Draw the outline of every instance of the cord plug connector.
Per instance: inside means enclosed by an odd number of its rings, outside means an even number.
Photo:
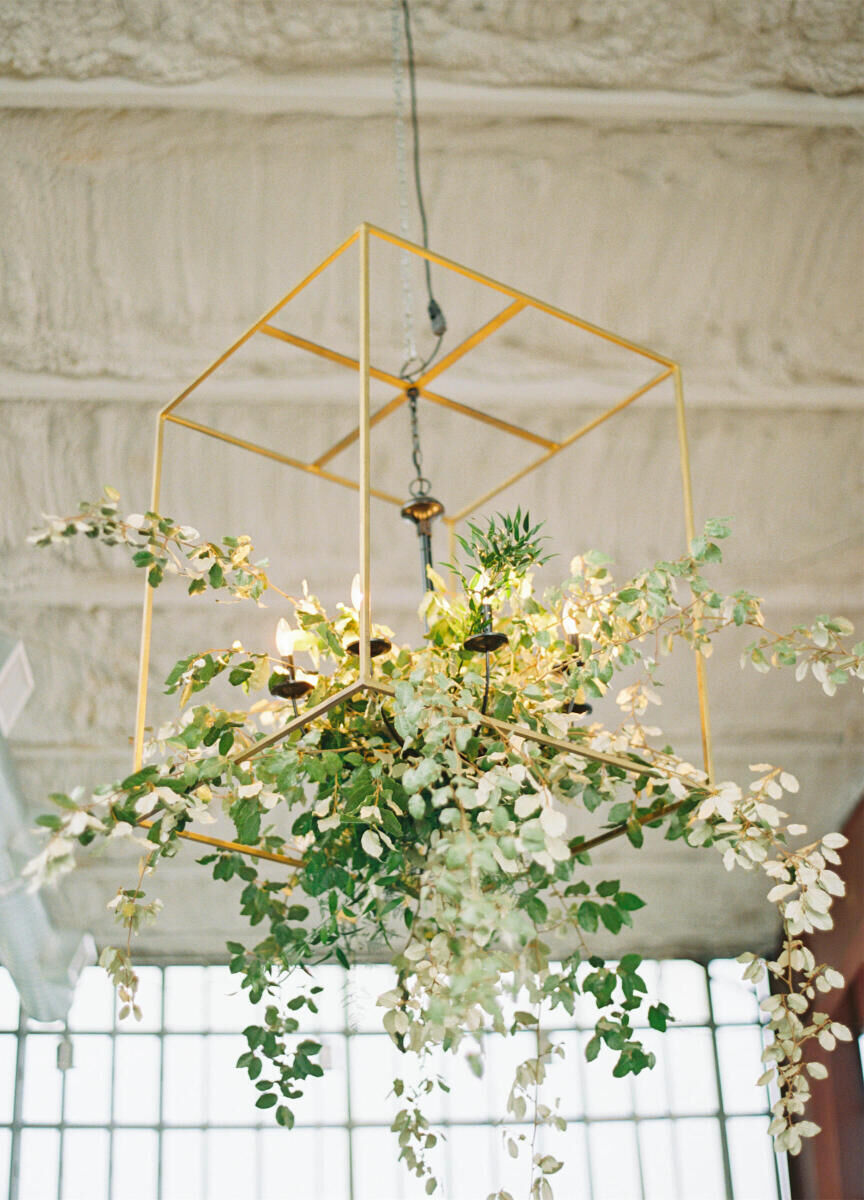
[[[438,337],[442,337],[447,329],[446,319],[441,308],[435,299],[430,297],[427,310],[433,334]]]

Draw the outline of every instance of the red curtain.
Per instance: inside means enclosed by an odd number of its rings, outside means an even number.
[[[789,1160],[793,1200],[864,1200],[864,1078],[857,1037],[864,1031],[864,797],[842,831],[850,841],[843,851],[843,872],[847,887],[846,897],[835,902],[834,915],[835,927],[807,940],[818,962],[826,962],[842,972],[846,981],[845,989],[818,996],[818,1008],[848,1026],[854,1035],[852,1042],[839,1042],[830,1054],[818,1047],[807,1056],[824,1063],[830,1073],[826,1080],[812,1081],[812,1099],[807,1116],[821,1126],[822,1131],[815,1139],[807,1139],[800,1155]]]

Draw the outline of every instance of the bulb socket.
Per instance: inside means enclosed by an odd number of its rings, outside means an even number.
[[[380,637],[372,637],[369,643],[370,657],[375,658],[387,653],[392,647],[392,643],[387,639]],[[358,638],[346,644],[345,648],[346,652],[353,657],[359,657],[360,647],[360,642]]]

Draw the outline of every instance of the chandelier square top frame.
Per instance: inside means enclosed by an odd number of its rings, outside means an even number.
[[[440,406],[534,445],[539,453],[526,465],[444,519],[453,546],[455,527],[500,493],[543,465],[671,377],[675,394],[675,411],[682,483],[684,527],[689,542],[695,534],[681,368],[674,360],[446,257],[368,223],[363,223],[294,287],[271,307],[158,413],[151,507],[159,510],[165,425],[175,424],[359,493],[358,568],[361,592],[358,676],[354,684],[310,709],[260,744],[260,748],[287,735],[297,722],[306,724],[359,690],[388,691],[382,680],[374,679],[370,645],[372,631],[370,497],[401,508],[405,500],[375,486],[371,475],[370,436],[372,427],[383,422],[407,402],[409,387],[425,402]],[[537,312],[611,344],[659,368],[646,382],[557,441],[452,399],[440,390],[439,380],[455,364],[525,310]],[[181,411],[184,402],[245,344],[254,337],[267,337],[356,373],[358,388],[357,424],[310,462],[187,418]],[[500,294],[505,303],[498,313],[411,380],[384,371],[370,361],[370,242],[374,238]],[[352,357],[273,325],[273,318],[357,242],[359,251],[357,357]],[[143,755],[149,670],[153,590],[145,584],[135,737],[135,764],[140,767]],[[695,655],[702,747],[706,769],[711,770],[711,743],[703,659]],[[354,443],[359,443],[359,478],[354,480],[330,470],[330,461]],[[373,379],[393,388],[393,397],[373,412],[370,405],[370,383]]]

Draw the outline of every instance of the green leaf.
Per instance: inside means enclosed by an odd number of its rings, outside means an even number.
[[[635,911],[645,906],[645,902],[635,894],[627,892],[619,892],[615,901],[619,908],[626,911]]]
[[[259,837],[261,817],[258,802],[254,797],[238,799],[231,807],[230,814],[236,829],[238,842],[249,845],[256,843]]]
[[[633,846],[640,849],[644,842],[644,833],[641,825],[635,818],[631,818],[627,825],[626,836]]]
[[[590,1039],[585,1048],[585,1056],[587,1061],[592,1062],[598,1057],[601,1047],[601,1038],[596,1035]]]
[[[613,896],[620,888],[620,880],[608,880],[598,883],[596,890],[599,896],[606,897]]]
[[[256,1100],[256,1106],[260,1109],[268,1109],[274,1107],[278,1101],[278,1097],[272,1092],[265,1092]]]
[[[654,1029],[664,1033],[671,1018],[667,1004],[661,1003],[650,1006],[648,1014],[649,1025]]]
[[[603,923],[609,931],[613,934],[619,933],[622,925],[622,919],[620,914],[614,906],[607,904],[600,906],[600,917]]]
[[[598,906],[594,903],[590,901],[585,901],[579,907],[577,914],[578,924],[587,932],[594,932],[597,930],[600,913]]]

